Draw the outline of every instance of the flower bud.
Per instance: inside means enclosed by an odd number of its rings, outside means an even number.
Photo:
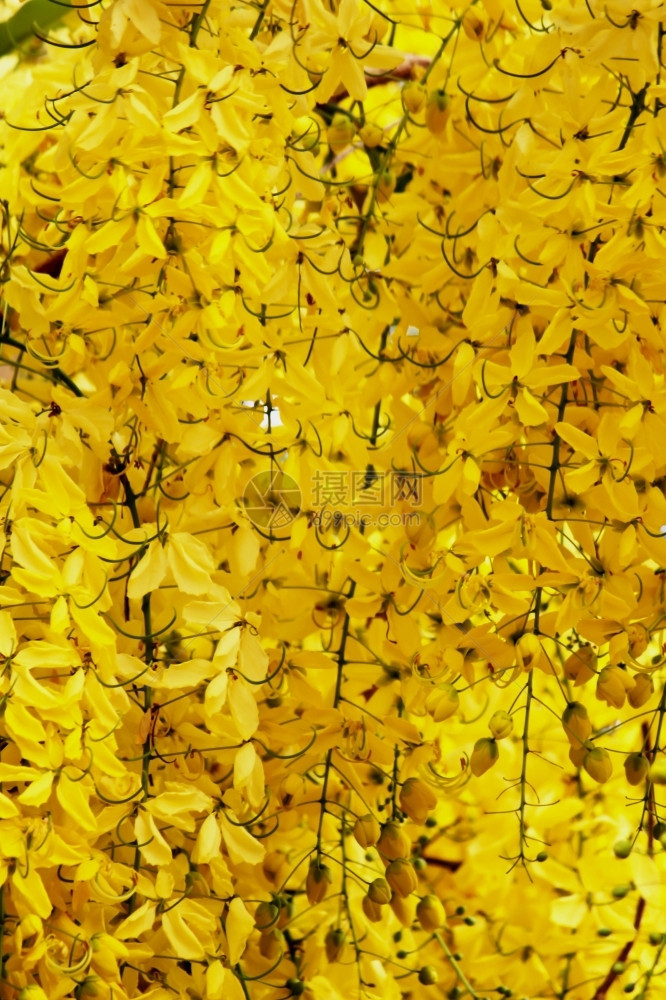
[[[485,24],[479,13],[473,7],[468,7],[463,15],[461,24],[465,35],[472,41],[480,41],[483,37],[485,30]]]
[[[365,915],[370,922],[380,922],[383,916],[381,906],[373,901],[368,895],[367,895],[362,898],[362,908]]]
[[[510,735],[513,729],[513,719],[506,711],[498,710],[491,717],[489,721],[489,726],[493,739],[498,740],[504,738]]]
[[[311,905],[315,905],[323,900],[332,881],[330,869],[326,865],[312,862],[309,868],[306,883],[306,893],[308,901]]]
[[[440,685],[429,693],[426,699],[425,706],[427,713],[437,722],[441,722],[449,718],[458,710],[459,704],[459,695],[453,684],[447,682]]]
[[[646,757],[639,753],[631,753],[625,758],[624,765],[626,778],[630,785],[635,786],[639,785],[647,778],[649,770],[649,763]]]
[[[280,916],[280,908],[273,903],[266,901],[260,902],[255,911],[255,927],[261,933],[266,933],[272,929],[277,923]]]
[[[357,819],[353,828],[353,835],[358,844],[365,849],[376,844],[379,838],[381,831],[379,824],[375,818],[370,814],[365,814]]]
[[[354,124],[350,118],[346,115],[341,113],[335,113],[326,133],[326,137],[331,151],[335,154],[342,152],[353,141],[356,131]]]
[[[418,881],[414,867],[402,857],[391,862],[386,869],[386,880],[393,891],[399,896],[403,898],[408,897],[417,887]]]
[[[499,751],[495,739],[482,738],[476,741],[470,760],[470,767],[472,774],[478,777],[482,775],[494,765],[499,757]]]
[[[281,930],[274,928],[266,933],[262,933],[259,939],[259,950],[262,956],[269,960],[275,960],[285,948],[285,940]]]
[[[634,687],[628,690],[627,695],[628,700],[631,706],[636,709],[642,707],[650,698],[654,692],[654,687],[652,678],[645,674],[638,674],[633,677],[634,683]]]
[[[384,135],[384,131],[379,125],[372,123],[367,123],[359,130],[359,135],[364,144],[368,148],[374,148],[382,142]]]
[[[396,186],[396,177],[394,172],[389,169],[385,169],[379,174],[377,186],[377,202],[382,203],[388,201],[394,193]]]
[[[37,985],[32,984],[24,987],[18,992],[18,1000],[48,1000],[47,996],[43,989]]]
[[[92,974],[85,977],[81,983],[77,986],[76,993],[77,1000],[85,998],[102,996],[102,989],[105,985],[104,981],[97,975]],[[103,992],[106,993],[106,988]]]
[[[411,853],[411,843],[410,839],[404,831],[397,823],[390,821],[383,826],[379,839],[377,843],[377,847],[381,854],[390,861],[407,856]]]
[[[572,764],[577,768],[582,767],[585,756],[592,745],[586,742],[575,746],[573,744],[569,750],[569,758]]]
[[[612,763],[609,754],[603,748],[594,748],[587,751],[583,760],[583,768],[588,773],[591,778],[599,783],[604,783],[612,776]]]
[[[415,914],[414,909],[415,900],[413,896],[409,897],[402,897],[398,894],[394,893],[390,904],[391,910],[402,926],[411,928],[414,921]]]
[[[436,970],[433,966],[429,965],[421,968],[418,974],[418,980],[421,985],[435,985],[439,980],[438,974]]]
[[[405,109],[411,114],[416,114],[420,112],[425,105],[427,98],[427,89],[422,83],[415,81],[410,81],[403,86],[402,93],[402,102]]]
[[[428,129],[432,134],[441,134],[444,130],[450,114],[449,103],[449,98],[442,88],[431,92],[427,100],[425,116],[425,122]]]
[[[443,905],[437,896],[431,894],[426,894],[419,902],[416,908],[416,916],[423,930],[427,932],[435,931],[442,927],[446,919],[446,914]]]
[[[591,645],[585,644],[575,651],[571,653],[565,662],[563,667],[563,671],[566,678],[574,681],[576,687],[583,684],[593,676],[596,670],[597,657]]]
[[[627,859],[631,853],[632,847],[631,841],[625,838],[621,838],[615,842],[613,849],[615,856],[619,859]]]
[[[341,928],[331,928],[326,935],[325,940],[325,950],[328,962],[333,963],[337,962],[340,958],[344,950],[345,934]]]
[[[519,637],[515,645],[516,657],[516,664],[524,671],[528,671],[538,666],[543,658],[543,653],[541,643],[539,639],[534,633],[527,632]]]
[[[591,734],[592,727],[586,707],[581,702],[571,702],[565,709],[562,715],[562,722],[565,733],[572,747],[576,748],[580,747]]]
[[[403,784],[399,796],[400,808],[414,823],[424,824],[430,811],[434,809],[437,803],[437,798],[433,790],[424,782],[417,778],[408,778]]]
[[[391,899],[391,889],[386,879],[381,876],[371,882],[368,888],[368,895],[371,900],[378,905],[387,905]]]
[[[596,697],[605,702],[609,707],[621,708],[624,704],[628,690],[634,686],[633,680],[620,666],[605,666],[598,674],[596,689]]]

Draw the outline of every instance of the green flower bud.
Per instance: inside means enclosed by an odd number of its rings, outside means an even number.
[[[381,876],[369,884],[368,891],[368,897],[375,903],[379,905],[386,905],[390,903],[391,897],[391,889],[386,879]]]
[[[433,985],[437,983],[439,979],[436,969],[433,966],[429,965],[421,968],[418,974],[418,980],[421,985]]]
[[[619,859],[624,859],[628,858],[632,850],[632,842],[625,838],[621,838],[615,842],[613,849],[615,856]]]

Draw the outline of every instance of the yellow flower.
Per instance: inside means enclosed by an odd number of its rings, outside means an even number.
[[[634,708],[639,708],[646,704],[652,696],[654,692],[654,686],[652,678],[645,674],[637,674],[633,676],[634,686],[627,691],[627,698],[630,704]]]
[[[596,695],[599,700],[605,701],[607,705],[617,708],[621,708],[626,700],[627,692],[634,686],[634,682],[627,672],[618,666],[606,666],[599,672],[596,687]]]
[[[428,712],[436,722],[442,722],[449,718],[457,712],[459,705],[459,695],[452,683],[444,682],[429,693],[426,699],[425,707]]]

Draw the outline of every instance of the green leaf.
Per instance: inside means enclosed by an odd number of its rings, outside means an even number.
[[[0,56],[8,54],[19,46],[23,42],[30,39],[35,34],[35,30],[42,34],[53,23],[61,19],[67,12],[66,8],[71,7],[70,0],[28,0],[12,17],[5,21],[0,23]]]

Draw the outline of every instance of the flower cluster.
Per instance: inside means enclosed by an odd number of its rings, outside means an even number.
[[[75,4],[31,0],[1,27],[0,498],[3,554],[0,581],[0,998],[255,1000],[430,997],[653,998],[663,995],[666,844],[664,634],[666,619],[666,297],[666,147],[663,7],[655,0],[404,0],[198,0],[92,0]],[[335,517],[310,502],[314,484],[344,474],[359,490],[338,497]],[[375,488],[390,477],[400,488],[390,497]]]

